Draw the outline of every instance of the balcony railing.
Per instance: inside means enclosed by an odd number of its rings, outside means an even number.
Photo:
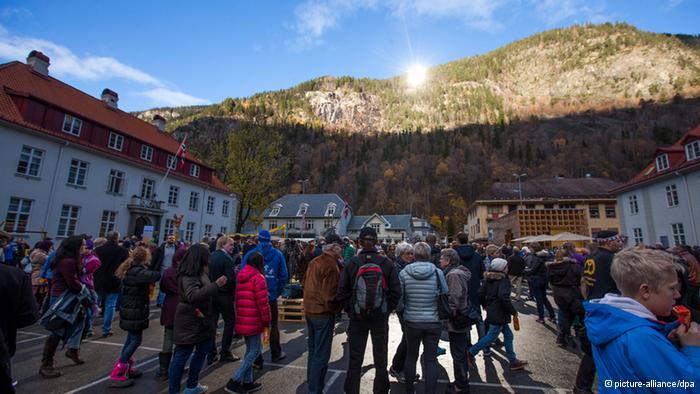
[[[164,201],[159,201],[138,196],[133,195],[131,198],[130,206],[135,207],[139,207],[147,209],[159,210],[163,210]]]

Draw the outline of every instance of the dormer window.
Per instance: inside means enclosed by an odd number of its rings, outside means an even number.
[[[273,206],[269,215],[270,216],[278,216],[280,212],[282,206],[279,204],[277,204]]]
[[[668,155],[666,154],[661,154],[663,155],[659,155],[656,159],[656,167],[657,171],[662,171],[668,169],[669,167]]]
[[[190,176],[195,177],[199,177],[200,173],[200,168],[198,165],[192,164],[191,163],[190,172]]]
[[[306,215],[309,205],[305,203],[301,203],[303,204],[300,204],[298,212],[297,211],[297,216],[302,216]]]
[[[324,216],[334,216],[336,212],[337,206],[335,203],[329,203],[328,205]]]
[[[700,158],[700,140],[695,140],[685,145],[685,147],[686,157],[688,161],[694,160]]]
[[[108,147],[113,150],[122,151],[123,146],[124,138],[122,135],[112,132],[110,132],[108,144]]]
[[[65,132],[71,134],[75,136],[80,136],[80,132],[82,127],[82,120],[73,116],[66,114],[64,118],[62,129]]]

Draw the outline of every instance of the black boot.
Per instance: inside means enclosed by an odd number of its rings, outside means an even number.
[[[62,372],[54,368],[54,357],[58,346],[60,342],[60,337],[49,336],[46,341],[44,347],[42,357],[41,365],[39,373],[43,378],[55,378],[61,376]]]
[[[159,369],[155,375],[162,381],[168,381],[168,374],[172,353],[170,352],[164,353],[166,352],[162,352],[158,354],[159,358]]]

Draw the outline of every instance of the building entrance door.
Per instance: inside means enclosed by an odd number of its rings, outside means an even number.
[[[135,221],[135,224],[133,234],[139,237],[143,234],[144,226],[147,226],[152,225],[151,220],[147,217],[143,216],[139,216]]]

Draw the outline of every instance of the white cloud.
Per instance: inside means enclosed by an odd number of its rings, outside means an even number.
[[[151,99],[153,105],[160,106],[176,106],[199,105],[203,105],[212,104],[208,100],[196,97],[181,92],[160,87],[162,88],[156,88],[146,91],[137,93],[137,95]]]
[[[150,89],[137,95],[151,98],[153,105],[159,106],[209,104],[207,100],[188,95],[188,94],[167,88],[162,81],[148,73],[123,63],[112,57],[87,55],[79,57],[68,48],[45,39],[17,36],[11,34],[0,25],[0,59],[17,60],[24,60],[31,50],[38,50],[50,57],[50,72],[55,75],[89,81],[104,81],[112,79],[122,79],[149,87]]]
[[[494,20],[493,17],[496,10],[505,4],[505,0],[395,0],[394,5],[396,12],[401,13],[412,13],[439,18],[456,18],[460,19],[468,26],[478,30],[491,31],[497,30],[501,28],[501,24]]]
[[[337,26],[340,19],[350,14],[359,9],[370,9],[376,7],[378,0],[308,0],[295,8],[295,22],[293,27],[297,34],[295,39],[286,42],[287,46],[296,50],[303,50],[323,43],[322,36],[325,32]]]
[[[538,17],[544,21],[549,26],[557,25],[567,21],[600,23],[610,20],[610,16],[604,14],[605,2],[600,0],[596,1],[570,0],[532,0]]]

